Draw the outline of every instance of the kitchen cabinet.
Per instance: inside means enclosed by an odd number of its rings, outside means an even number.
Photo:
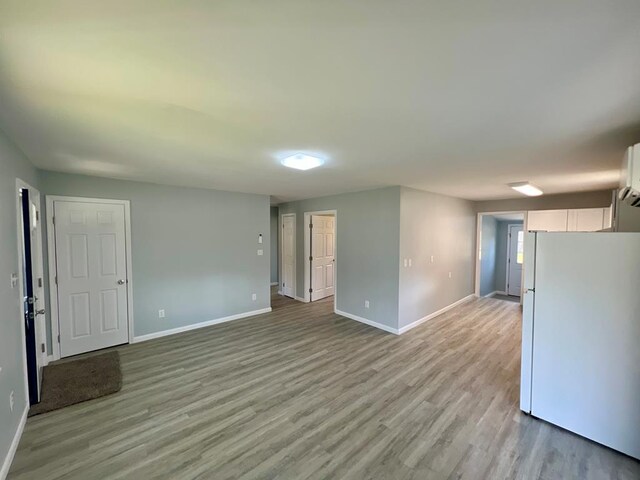
[[[552,232],[559,231],[567,231],[568,210],[542,210],[538,211],[529,211],[528,214],[527,229],[530,231],[548,231]]]
[[[529,211],[528,215],[527,230],[532,231],[569,232],[591,232],[611,228],[611,207],[606,208],[596,208]]]

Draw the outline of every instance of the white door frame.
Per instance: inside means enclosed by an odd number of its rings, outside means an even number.
[[[480,258],[482,241],[482,220],[485,215],[490,216],[500,214],[523,214],[523,231],[527,232],[528,216],[528,211],[492,211],[490,212],[478,212],[477,215],[476,236],[475,263],[475,296],[480,298],[480,285],[481,263],[481,256]],[[523,264],[522,274],[524,279],[524,266]],[[522,304],[522,294],[520,297],[520,301]],[[525,283],[521,283],[522,286]]]
[[[24,304],[23,253],[22,207],[19,200],[20,196],[20,190],[25,189],[38,193],[38,197],[37,202],[40,213],[42,213],[41,196],[40,191],[17,177],[15,194],[16,194],[17,231],[18,261],[18,283],[20,318],[21,346],[23,362],[23,374],[25,382],[25,398],[28,406],[30,401],[26,343],[25,318]],[[39,238],[38,246],[32,246],[32,252],[37,248],[41,250],[40,260],[43,264],[44,260],[42,240]],[[38,331],[36,319],[34,319],[34,326],[36,330],[36,340]],[[42,356],[37,345],[36,352],[37,357]],[[45,355],[43,366],[48,363]],[[46,329],[46,318],[47,313],[45,311],[45,331]],[[45,268],[42,268],[43,273]]]
[[[506,263],[507,265],[505,282],[506,294],[509,295],[509,290],[510,264],[509,260],[511,257],[511,237],[508,237],[507,244],[507,256]],[[511,227],[521,227],[524,234],[524,224],[507,224],[507,232],[510,234]],[[522,298],[522,282],[521,285],[521,290],[520,295]],[[521,268],[524,269],[524,261]]]
[[[293,288],[294,298],[297,298],[297,279],[296,264],[297,266],[296,250],[297,226],[296,213],[287,213],[279,215],[278,236],[280,247],[280,267],[278,279],[279,280],[278,287],[278,295],[284,295],[282,288],[284,269],[284,242],[282,232],[284,221],[284,217],[293,217]]]
[[[51,320],[51,328],[53,352],[53,360],[60,360],[59,327],[58,304],[58,290],[56,280],[56,260],[54,214],[54,202],[59,201],[124,205],[125,214],[125,238],[126,260],[127,288],[128,343],[132,343],[134,338],[133,296],[132,281],[132,263],[131,230],[130,200],[123,200],[46,195],[47,234],[48,254]]]
[[[338,261],[337,250],[337,241],[338,221],[337,210],[325,210],[319,211],[304,212],[304,288],[304,302],[311,302],[311,297],[309,292],[310,286],[310,269],[309,258],[311,254],[310,247],[311,236],[310,235],[310,230],[308,227],[312,215],[333,215],[335,224],[334,247],[334,296],[334,310],[337,304],[337,265]]]

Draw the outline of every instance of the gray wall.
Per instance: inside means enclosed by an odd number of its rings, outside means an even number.
[[[217,191],[213,190],[175,187],[43,171],[40,175],[41,190],[43,194],[131,200],[134,315],[135,336],[143,335],[270,307],[270,208],[268,196]],[[166,318],[158,319],[158,309],[166,309]],[[263,236],[263,245],[257,244],[260,232]],[[256,255],[259,248],[264,250],[263,256]],[[252,301],[252,293],[257,293],[257,301]]]
[[[270,210],[270,254],[271,270],[270,268],[271,275],[270,277],[271,283],[278,283],[279,279],[278,274],[279,267],[278,244],[278,207],[271,207]]]
[[[493,216],[482,216],[481,235],[480,296],[484,296],[496,291],[496,260],[497,250],[498,222]]]
[[[24,364],[22,330],[22,320],[20,312],[20,299],[18,286],[12,289],[10,285],[11,274],[18,273],[18,231],[16,185],[16,177],[38,189],[37,175],[36,170],[12,142],[0,131],[0,366],[2,370],[0,374],[0,468],[4,462],[27,402],[25,394]],[[12,413],[9,407],[9,395],[14,391],[15,405]]]
[[[496,249],[495,280],[495,286],[494,290],[502,292],[506,291],[507,260],[508,246],[508,225],[522,225],[524,221],[513,221],[498,221],[497,224]]]
[[[612,205],[612,190],[551,195],[545,195],[538,197],[525,197],[501,200],[492,200],[475,202],[475,208],[477,212],[523,211],[534,210],[608,207]]]
[[[476,216],[472,202],[404,187],[401,187],[401,196],[399,273],[399,324],[400,328],[439,310],[473,293],[476,223]],[[412,267],[404,267],[403,258],[412,258]],[[434,255],[434,263],[430,263],[430,256]],[[452,279],[447,275],[452,272]]]
[[[399,240],[400,186],[332,196],[280,204],[280,214],[296,213],[296,295],[302,298],[304,286],[304,213],[312,211],[337,210],[336,231],[336,296],[338,309],[393,328],[397,328],[398,314],[398,262]],[[370,300],[370,309],[364,309],[364,300]]]
[[[633,207],[625,203],[618,203],[617,222],[617,231],[624,232],[640,232],[640,207]]]

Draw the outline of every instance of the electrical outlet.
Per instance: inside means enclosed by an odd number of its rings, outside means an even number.
[[[257,254],[258,256],[262,256],[264,252],[262,251],[264,250],[261,249],[257,250]]]
[[[430,257],[430,263],[434,263],[434,257],[432,254]]]
[[[364,307],[368,309],[370,306],[370,304],[368,300],[365,300],[364,303]]]
[[[253,293],[252,296],[252,300],[255,301],[257,300],[257,294]]]
[[[158,312],[158,317],[161,318],[165,318],[165,311],[164,309],[160,309]]]
[[[14,409],[14,404],[15,400],[14,391],[11,391],[9,401],[10,405],[10,409],[12,413]]]
[[[449,278],[452,278],[452,272],[449,272],[448,274]]]

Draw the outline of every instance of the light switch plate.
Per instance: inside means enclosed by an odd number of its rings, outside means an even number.
[[[12,289],[17,287],[18,283],[18,276],[16,273],[12,273],[11,276],[11,287]]]

